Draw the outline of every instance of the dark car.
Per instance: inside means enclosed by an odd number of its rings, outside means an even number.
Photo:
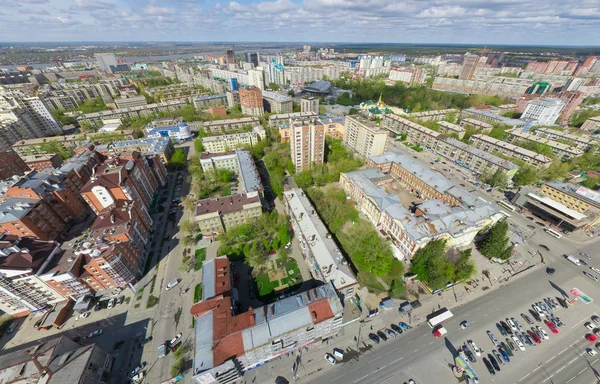
[[[540,322],[541,320],[541,318],[539,314],[535,311],[531,309],[529,309],[530,314],[531,314],[536,321]]]
[[[507,330],[499,323],[496,323],[497,329],[499,330],[502,335],[502,336],[506,336],[509,334],[505,331]]]
[[[504,328],[509,335],[511,335],[513,334],[512,330],[508,324],[503,321],[500,321],[500,325]]]
[[[378,331],[377,332],[377,336],[379,336],[383,341],[387,341],[387,337],[385,333],[381,330],[380,330]]]
[[[501,342],[501,349],[499,346],[499,351],[500,349],[506,352],[509,356],[513,356],[513,353],[509,345],[504,343],[505,342]]]
[[[484,357],[483,356],[483,360],[482,358],[484,364],[488,370],[488,371],[491,375],[495,375],[495,371],[492,365],[488,359]]]
[[[545,227],[545,224],[540,222],[536,222],[536,224],[541,225],[539,226]]]
[[[527,228],[528,227],[532,229],[536,229],[537,228],[533,225],[529,224],[527,224]]]
[[[95,306],[94,307],[94,311],[98,311],[102,309],[102,305],[101,302],[97,302]]]
[[[488,352],[487,357],[495,370],[499,372],[500,370],[500,368],[499,364],[494,356],[490,353],[489,354]]]
[[[380,342],[380,338],[375,334],[373,333],[369,333],[368,337],[374,342],[377,344]]]
[[[506,363],[510,362],[509,354],[504,349],[500,348],[498,349],[503,358]]]
[[[403,332],[402,328],[395,324],[391,324],[391,329],[398,333],[399,334],[401,334]]]
[[[553,275],[555,273],[555,269],[550,267],[548,267],[547,266],[546,271],[549,275]]]
[[[464,350],[465,354],[471,362],[475,363],[477,361],[474,353],[468,348],[466,344],[463,347],[463,352]]]
[[[124,302],[125,299],[125,296],[123,295],[121,296],[117,299],[117,303],[115,304],[120,305]]]
[[[539,247],[549,252],[550,250],[550,248],[543,244],[539,244]]]
[[[410,328],[406,323],[402,322],[400,322],[399,325],[401,327],[405,330],[409,330]]]
[[[522,318],[530,325],[534,324],[530,317],[524,314],[521,314]]]

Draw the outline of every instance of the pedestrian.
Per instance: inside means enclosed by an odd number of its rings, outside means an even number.
[[[373,330],[373,326],[371,324],[370,329]]]

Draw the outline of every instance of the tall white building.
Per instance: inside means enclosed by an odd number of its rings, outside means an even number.
[[[562,100],[555,98],[540,98],[530,101],[527,105],[521,117],[521,119],[533,122],[534,125],[553,125],[559,117],[562,110],[565,106],[565,104]]]
[[[248,70],[248,74],[250,86],[255,86],[260,89],[263,90],[265,89],[264,72],[264,71],[263,67],[257,67],[254,69]]]
[[[116,66],[118,63],[116,58],[114,54],[110,53],[95,53],[94,55],[98,65],[103,70],[107,73],[112,73],[111,65],[112,66]]]
[[[28,98],[21,99],[22,107],[27,111],[30,118],[29,124],[34,124],[37,131],[37,137],[52,136],[62,133],[61,127],[43,103],[38,97],[30,97]]]
[[[313,164],[322,164],[324,160],[325,134],[325,128],[316,117],[307,119],[299,119],[291,122],[290,142],[291,156],[294,163],[296,172],[300,172],[307,169]]]

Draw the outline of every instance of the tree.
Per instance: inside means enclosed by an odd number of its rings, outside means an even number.
[[[176,149],[172,156],[167,165],[169,169],[174,170],[179,170],[184,169],[187,164],[187,161],[185,152],[180,148]]]
[[[470,248],[461,252],[459,257],[457,261],[455,262],[454,281],[465,281],[471,278],[475,272],[475,268],[474,264],[471,259],[472,248]]]
[[[295,95],[295,92],[291,89],[290,89],[287,94],[292,97],[296,96]]]
[[[180,222],[179,227],[180,231],[186,235],[186,236],[190,235],[194,232],[195,228],[195,224],[191,221],[189,220],[185,220]]]
[[[502,170],[497,170],[494,174],[489,177],[486,181],[489,185],[495,188],[502,188],[506,187],[507,181],[507,180],[506,176]]]
[[[258,242],[252,242],[252,244],[246,248],[244,253],[246,262],[250,267],[254,268],[262,266],[267,260],[266,255],[266,251],[262,243]]]
[[[272,82],[268,84],[268,88],[272,90],[276,91],[280,90],[280,86],[277,84]]]
[[[488,258],[498,258],[504,260],[508,259],[512,255],[513,246],[509,244],[509,240],[507,235],[508,229],[508,222],[505,220],[500,220],[491,227],[476,244],[477,247],[481,254]]]
[[[513,181],[516,186],[530,185],[538,181],[537,175],[537,171],[534,167],[526,165],[522,165],[519,169],[514,176]]]
[[[294,176],[294,180],[298,186],[298,187],[302,189],[306,189],[312,185],[313,183],[313,179],[312,174],[310,170],[305,170],[303,171],[295,174]]]
[[[389,245],[378,233],[368,221],[364,220],[360,220],[347,230],[347,233],[339,234],[339,239],[348,255],[359,270],[370,272],[374,276],[381,276],[385,275],[391,271],[394,257]]]
[[[592,177],[588,179],[583,181],[581,184],[586,187],[590,189],[592,189],[600,182],[600,178],[599,178]]]
[[[359,113],[358,109],[354,108],[350,108],[348,114],[349,115],[358,115]]]

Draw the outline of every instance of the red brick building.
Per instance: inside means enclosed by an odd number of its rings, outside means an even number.
[[[226,105],[219,105],[215,106],[209,107],[208,112],[214,117],[226,117],[227,115],[227,108],[224,106]]]
[[[57,154],[35,154],[33,155],[27,155],[22,156],[23,161],[27,164],[29,168],[40,171],[49,168],[53,168],[58,169],[63,163],[62,158]]]
[[[21,237],[35,237],[44,240],[58,240],[69,228],[59,215],[55,212],[48,203],[38,198],[24,198],[10,197],[0,203],[0,231],[4,231],[9,234]]]
[[[4,180],[16,175],[20,176],[24,174],[30,170],[30,169],[20,157],[14,151],[10,150],[0,151],[0,180]]]

